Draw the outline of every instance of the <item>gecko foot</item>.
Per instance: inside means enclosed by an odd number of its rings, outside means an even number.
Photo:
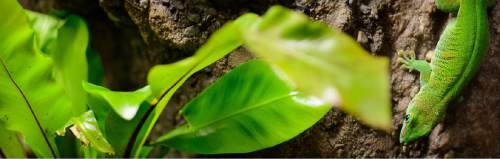
[[[397,54],[398,54],[397,62],[400,64],[401,64],[401,68],[406,69],[408,69],[410,72],[416,69],[414,66],[416,65],[414,64],[417,60],[416,59],[415,52],[413,51],[408,51],[398,50]]]
[[[429,62],[432,61],[432,57],[434,56],[435,51],[433,50],[428,51],[425,55],[425,60]]]

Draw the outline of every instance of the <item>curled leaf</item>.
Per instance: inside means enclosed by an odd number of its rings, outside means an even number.
[[[115,112],[123,118],[123,119],[130,120],[135,117],[139,109],[140,105],[144,102],[151,101],[152,99],[151,94],[151,90],[149,86],[144,87],[135,91],[131,92],[112,91],[104,87],[96,85],[89,83],[83,83],[83,87],[93,98],[97,98],[101,99],[106,102],[108,106],[112,108]],[[105,106],[104,104],[99,106]]]
[[[79,139],[84,146],[88,146],[89,145],[98,150],[105,153],[110,154],[114,154],[114,151],[112,147],[107,141],[99,129],[97,122],[92,111],[89,111],[79,117],[75,118],[72,119],[73,126],[69,128],[75,136]]]
[[[272,8],[254,25],[249,29],[243,28],[245,44],[251,51],[274,65],[291,84],[295,85],[298,90],[313,96],[320,97],[323,101],[339,106],[345,111],[366,124],[375,128],[389,130],[391,126],[391,114],[388,59],[386,58],[372,56],[349,36],[322,23],[313,21],[302,14],[278,6]]]

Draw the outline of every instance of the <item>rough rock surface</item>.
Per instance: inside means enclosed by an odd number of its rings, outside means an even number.
[[[274,147],[253,153],[234,155],[252,157],[483,157],[500,157],[500,79],[500,3],[491,8],[489,17],[491,38],[489,52],[477,75],[463,93],[464,100],[450,105],[444,121],[437,126],[429,136],[407,145],[403,145],[398,142],[399,130],[402,124],[402,116],[409,102],[419,89],[418,74],[401,70],[396,62],[396,50],[414,50],[419,58],[423,59],[427,51],[433,50],[450,15],[437,10],[433,0],[420,0],[416,1],[400,0],[244,0],[237,1],[225,0],[102,0],[93,2],[82,0],[69,1],[61,0],[21,0],[26,7],[41,11],[47,11],[51,8],[70,10],[86,18],[91,30],[92,46],[100,52],[104,61],[107,85],[114,89],[128,90],[140,87],[145,81],[145,76],[150,67],[156,64],[173,62],[190,55],[202,44],[212,32],[228,21],[246,12],[263,13],[270,6],[277,4],[283,5],[309,15],[313,19],[322,21],[330,26],[338,28],[354,37],[368,50],[379,56],[385,56],[391,59],[391,76],[393,111],[393,130],[389,133],[376,131],[362,125],[351,117],[335,109],[331,111],[317,124],[294,139]],[[168,131],[176,125],[179,118],[176,113],[181,107],[217,78],[244,61],[253,57],[246,49],[238,49],[233,53],[204,70],[194,75],[176,94],[154,129],[153,138]],[[171,156],[186,155],[174,151]]]

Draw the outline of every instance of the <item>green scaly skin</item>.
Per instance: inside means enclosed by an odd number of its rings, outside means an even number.
[[[399,60],[403,66],[412,70],[416,70],[420,72],[421,87],[417,94],[410,103],[407,109],[402,129],[400,135],[400,142],[408,143],[418,138],[429,134],[429,133],[437,123],[441,121],[444,116],[447,107],[453,100],[457,98],[462,90],[474,75],[486,54],[489,42],[489,37],[487,15],[487,8],[492,5],[494,1],[488,0],[436,0],[437,8],[447,11],[455,12],[458,8],[457,18],[448,24],[440,38],[430,64],[424,60],[416,60],[414,55],[403,55]]]

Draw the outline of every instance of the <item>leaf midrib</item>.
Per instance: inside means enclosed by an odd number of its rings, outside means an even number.
[[[193,127],[191,127],[189,132],[191,132],[199,129],[216,123],[233,117],[234,116],[238,115],[245,112],[252,111],[252,110],[261,108],[261,107],[274,102],[277,101],[281,100],[288,97],[294,96],[297,94],[289,93],[288,94],[272,98],[261,103],[256,104],[237,111],[217,119],[201,125],[195,126],[189,125]],[[186,119],[188,122],[189,124],[189,120]]]
[[[9,80],[11,81],[23,98],[23,99],[27,105],[30,111],[30,112],[34,118],[38,127],[44,138],[44,139],[48,146],[51,152],[53,158],[54,157],[56,156],[53,148],[48,139],[47,135],[43,129],[40,122],[38,118],[33,110],[31,103],[30,103],[25,94],[14,79],[13,79],[12,75],[9,70],[4,61],[1,57],[0,60],[1,65],[2,63],[2,67],[5,71],[8,76]]]
[[[136,142],[138,134],[139,134],[146,121],[149,117],[152,112],[156,109],[158,104],[162,101],[171,90],[185,78],[189,75],[191,71],[195,69],[202,60],[200,60],[184,74],[177,81],[169,87],[166,90],[166,91],[161,94],[160,98],[158,98],[157,102],[152,104],[141,118],[140,120],[134,129],[134,130],[128,143],[127,142],[127,147],[126,147],[124,156],[126,157],[130,157],[134,146]],[[156,123],[157,118],[153,117],[154,122]],[[146,136],[150,135],[147,131]],[[204,56],[208,58],[209,55]],[[168,100],[170,99],[165,99]],[[149,131],[151,130],[146,130]]]

